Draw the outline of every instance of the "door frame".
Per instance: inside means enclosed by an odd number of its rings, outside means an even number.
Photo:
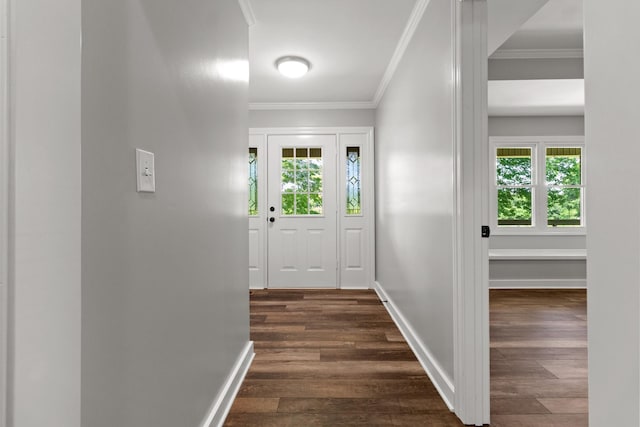
[[[454,207],[456,214],[454,230],[454,366],[455,414],[467,425],[483,425],[490,423],[490,377],[489,322],[488,238],[481,238],[481,226],[489,224],[489,164],[488,111],[487,89],[488,83],[488,64],[487,41],[488,11],[487,0],[455,0],[455,10],[453,14],[452,37],[454,41],[453,68],[454,129],[455,139],[455,198]]]
[[[9,299],[8,291],[9,219],[9,192],[10,170],[13,166],[9,159],[10,154],[9,145],[11,131],[10,104],[10,62],[11,54],[9,50],[9,40],[10,34],[9,30],[10,20],[9,0],[0,0],[0,427],[4,427],[7,422],[7,401],[8,349],[9,337],[8,320]]]
[[[275,135],[336,135],[337,175],[338,190],[336,194],[339,200],[343,193],[340,189],[342,173],[341,163],[338,159],[343,150],[345,140],[351,135],[361,135],[365,137],[362,145],[365,162],[362,167],[362,193],[363,201],[362,205],[364,224],[367,236],[364,254],[367,265],[365,269],[365,283],[361,286],[353,286],[343,285],[343,254],[341,238],[344,222],[344,215],[337,213],[337,233],[336,237],[337,249],[337,264],[336,289],[373,289],[375,277],[375,202],[374,179],[375,152],[374,147],[374,127],[268,127],[266,128],[249,128],[250,141],[252,136],[262,136],[261,140],[262,150],[261,158],[267,159],[260,164],[268,164],[267,151],[268,137]],[[258,175],[263,183],[258,189],[259,205],[259,218],[265,225],[267,220],[268,206],[265,189],[268,185],[267,178],[268,174],[265,167],[259,167]],[[267,277],[268,259],[268,234],[264,226],[264,242],[261,262],[265,267],[264,278],[265,288],[268,287]],[[337,203],[337,210],[342,204]]]

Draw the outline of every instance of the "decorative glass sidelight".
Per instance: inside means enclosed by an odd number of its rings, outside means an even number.
[[[281,164],[281,215],[323,215],[323,164],[321,148],[305,148],[283,148]]]
[[[249,148],[249,177],[248,181],[249,187],[249,216],[255,216],[259,214],[258,207],[258,167],[257,148]]]
[[[347,147],[346,152],[346,184],[347,188],[346,195],[346,215],[359,215],[362,213],[361,208],[361,166],[360,147]]]

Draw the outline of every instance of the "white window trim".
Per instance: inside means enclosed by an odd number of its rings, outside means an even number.
[[[491,199],[490,210],[492,235],[585,235],[587,226],[585,213],[587,201],[585,197],[587,160],[584,136],[518,136],[514,137],[490,137],[490,187]],[[583,226],[570,228],[560,227],[546,227],[546,212],[547,194],[544,179],[546,175],[546,168],[545,159],[546,147],[566,147],[573,146],[582,148],[581,170],[583,191],[582,196],[581,216]],[[533,227],[499,227],[497,221],[497,196],[496,175],[496,150],[501,147],[532,148],[532,163],[534,167],[532,173]]]

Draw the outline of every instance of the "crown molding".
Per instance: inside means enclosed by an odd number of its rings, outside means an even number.
[[[418,0],[413,9],[403,33],[397,45],[393,55],[389,63],[373,99],[374,108],[376,108],[382,99],[386,90],[392,79],[416,30],[419,23],[422,18],[430,0]]]
[[[376,109],[376,104],[370,101],[365,101],[363,102],[299,102],[249,103],[249,110],[329,110],[352,109]]]
[[[584,58],[584,49],[500,49],[490,56],[490,59],[569,59]]]
[[[244,16],[248,26],[250,27],[256,24],[256,19],[252,8],[250,2],[250,0],[238,0],[239,5]]]

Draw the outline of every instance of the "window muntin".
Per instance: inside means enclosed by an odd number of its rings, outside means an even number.
[[[360,147],[346,147],[346,215],[362,215],[361,204],[361,166]]]
[[[249,177],[248,181],[249,189],[249,203],[248,212],[250,216],[256,216],[259,214],[258,201],[258,152],[257,148],[249,148],[249,159],[248,157]]]
[[[281,170],[281,214],[286,216],[295,215],[322,215],[323,211],[323,161],[321,148],[293,147],[282,149]]]
[[[532,199],[534,193],[533,180],[534,173],[533,164],[533,151],[531,147],[497,147],[496,152],[496,177],[498,226],[504,226],[529,227],[533,226],[534,213]]]

